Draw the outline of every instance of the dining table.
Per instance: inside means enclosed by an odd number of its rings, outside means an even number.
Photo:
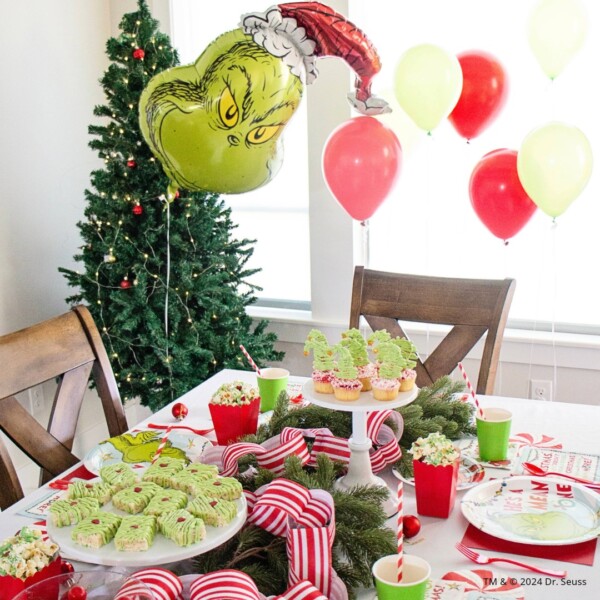
[[[424,558],[431,566],[432,582],[449,581],[458,573],[469,582],[477,572],[480,578],[487,571],[487,588],[464,598],[524,598],[528,600],[595,600],[600,598],[600,561],[596,538],[585,542],[587,548],[579,550],[571,545],[533,546],[533,556],[514,550],[520,545],[502,540],[485,549],[485,541],[477,540],[478,531],[465,517],[461,508],[462,498],[471,490],[458,490],[453,511],[448,518],[420,516],[421,530],[414,538],[404,540],[404,552]],[[570,402],[560,402],[480,395],[478,399],[481,408],[500,407],[512,412],[511,440],[518,447],[531,447],[541,449],[556,449],[600,458],[600,406]],[[238,380],[256,384],[256,372],[224,369],[131,428],[144,430],[149,424],[181,424],[202,431],[207,439],[216,444],[208,406],[210,398],[222,384]],[[24,526],[44,522],[45,501],[54,491],[47,483],[0,513],[0,540],[7,538]],[[562,579],[546,576],[515,566],[499,563],[480,565],[473,563],[456,549],[454,545],[470,535],[471,547],[479,548],[484,555],[516,559],[546,569],[566,569],[567,577]],[[403,489],[403,515],[417,515],[414,485],[404,484]],[[298,397],[309,378],[289,375],[288,395]],[[388,484],[391,494],[396,494],[398,475],[388,466],[379,476]],[[184,420],[177,422],[172,415],[172,405],[176,402],[185,404],[189,412]],[[111,568],[71,559],[75,570]],[[371,600],[376,598],[374,587],[357,590],[358,600]],[[386,523],[392,530],[396,531],[396,519],[393,515]],[[499,477],[510,477],[510,471],[493,471]],[[435,595],[431,589],[429,598],[443,598],[451,596]],[[69,471],[79,469],[80,464]],[[465,396],[464,401],[473,401]]]

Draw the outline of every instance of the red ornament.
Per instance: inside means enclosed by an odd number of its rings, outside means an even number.
[[[72,564],[68,561],[62,560],[61,563],[61,573],[65,574],[72,573],[74,572],[74,568]]]
[[[182,403],[175,403],[172,408],[172,414],[175,418],[179,420],[183,420],[188,414],[188,409],[186,405]]]
[[[144,50],[140,48],[136,48],[133,52],[133,58],[137,60],[143,60],[145,56],[145,52]]]
[[[70,588],[67,594],[67,600],[86,600],[87,596],[87,592],[85,588],[81,586],[74,586]]]
[[[120,287],[123,289],[128,289],[130,288],[132,284],[131,283],[128,279],[123,279],[120,283]]]
[[[137,165],[136,161],[132,159],[131,159],[127,161],[127,166],[130,168],[135,168]]]
[[[405,538],[409,539],[416,536],[420,532],[421,526],[420,520],[417,516],[413,515],[407,515],[403,517],[403,533]]]
[[[142,215],[143,211],[143,207],[139,204],[135,204],[132,210],[133,214],[137,216]]]

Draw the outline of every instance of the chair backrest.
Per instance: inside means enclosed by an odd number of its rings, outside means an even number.
[[[0,337],[0,430],[37,464],[42,468],[41,483],[49,480],[80,461],[72,452],[73,443],[79,414],[90,378],[94,379],[102,404],[110,436],[119,435],[127,430],[127,422],[115,379],[101,337],[87,308],[78,305],[67,313],[21,330]],[[15,395],[52,379],[58,382],[47,430],[16,400]],[[0,437],[0,508],[4,509],[23,497],[23,491],[8,450]]]
[[[358,329],[362,315],[373,330],[385,329],[393,336],[408,337],[399,321],[450,325],[451,329],[438,345],[423,362],[419,360],[416,368],[418,385],[422,387],[430,385],[442,376],[451,374],[459,362],[463,360],[483,335],[487,333],[482,356],[476,388],[477,394],[492,394],[495,380],[503,334],[516,283],[513,279],[495,280],[434,277],[392,273],[370,270],[358,265],[355,269],[351,302],[350,327]]]

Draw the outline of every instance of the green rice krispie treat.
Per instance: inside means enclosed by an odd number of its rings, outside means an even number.
[[[94,482],[84,481],[75,481],[68,484],[67,497],[71,499],[82,498],[93,498],[97,499],[100,505],[104,505],[110,501],[114,492],[113,486],[103,481]]]
[[[152,498],[143,512],[146,515],[160,515],[166,512],[170,512],[179,509],[184,508],[188,502],[188,497],[186,493],[180,490],[167,489],[163,489]]]
[[[158,523],[159,531],[166,537],[170,539],[180,546],[187,546],[198,542],[205,538],[206,532],[205,525],[202,519],[194,516],[185,509],[181,509],[176,511],[165,513],[158,517]]]
[[[151,465],[142,476],[142,481],[151,481],[163,487],[167,487],[171,478],[177,473],[185,468],[186,464],[186,461],[181,459],[166,457],[159,457],[158,460]]]
[[[125,463],[121,462],[107,465],[101,468],[99,473],[102,480],[112,486],[113,486],[115,492],[130,486],[138,482],[138,476],[130,466]]]
[[[191,514],[200,518],[204,521],[206,525],[217,527],[221,527],[226,525],[232,521],[237,515],[237,508],[234,502],[228,500],[209,498],[202,496],[198,496],[188,504],[187,509]]]
[[[160,486],[152,482],[141,482],[124,489],[116,493],[113,497],[112,502],[114,508],[133,514],[138,513],[145,509],[152,498],[163,490]]]
[[[120,551],[133,552],[146,551],[151,547],[157,530],[156,518],[154,516],[136,515],[132,515],[123,518],[114,538],[116,549]]]
[[[93,548],[99,548],[108,543],[112,540],[122,520],[122,517],[113,513],[100,511],[92,515],[79,522],[74,528],[71,535],[73,541],[82,546]]]
[[[193,463],[171,477],[169,481],[169,487],[181,490],[189,493],[190,489],[190,484],[198,482],[213,480],[217,478],[218,474],[218,467],[215,465],[210,465],[199,463]]]
[[[212,498],[230,500],[234,500],[241,497],[243,490],[242,486],[239,481],[231,477],[220,477],[215,480],[190,484],[190,494],[195,497],[201,495]]]
[[[100,507],[100,503],[96,498],[88,497],[83,498],[67,499],[58,500],[51,504],[49,511],[50,518],[54,526],[59,527],[69,526],[77,523],[83,519],[99,511]]]

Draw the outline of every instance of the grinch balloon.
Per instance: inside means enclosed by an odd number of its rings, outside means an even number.
[[[377,53],[363,33],[330,8],[317,2],[298,2],[274,6],[264,13],[243,15],[240,28],[223,34],[211,43],[194,64],[172,68],[153,77],[142,93],[139,108],[141,130],[154,155],[158,158],[171,182],[169,189],[171,197],[179,187],[190,190],[232,194],[243,193],[267,184],[279,170],[283,159],[282,132],[300,103],[304,83],[311,83],[317,76],[316,57],[331,55],[343,57],[356,72],[356,88],[349,98],[357,110],[364,114],[378,114],[389,110],[385,102],[371,95],[371,80],[381,67]]]

